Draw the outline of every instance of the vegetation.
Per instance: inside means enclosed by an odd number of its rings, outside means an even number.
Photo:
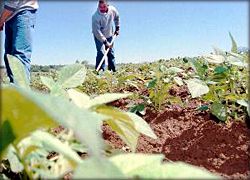
[[[250,113],[247,87],[248,61],[248,52],[238,52],[236,43],[231,34],[230,35],[232,42],[232,51],[226,52],[214,47],[214,53],[204,57],[184,58],[173,59],[169,61],[163,60],[152,63],[144,63],[140,65],[129,64],[121,65],[117,73],[104,72],[98,76],[91,68],[86,68],[83,62],[60,67],[48,66],[44,69],[38,66],[34,66],[31,87],[26,78],[22,64],[14,56],[8,56],[15,79],[15,85],[4,84],[1,88],[3,105],[1,116],[1,142],[0,147],[1,159],[8,159],[1,162],[13,172],[20,174],[21,178],[61,178],[70,173],[75,178],[200,178],[219,178],[218,176],[200,168],[181,162],[169,162],[163,163],[163,155],[148,155],[135,152],[140,133],[157,140],[157,137],[149,125],[136,112],[143,112],[145,106],[150,106],[159,111],[169,104],[178,104],[184,107],[188,100],[197,99],[202,103],[197,107],[197,111],[209,111],[223,123],[235,118],[247,119]],[[128,146],[129,152],[121,150],[115,151],[102,138],[102,124],[108,125]],[[129,105],[129,112],[113,107],[110,103],[123,98],[142,99],[142,103]],[[186,87],[190,93],[189,98],[184,100],[170,93],[172,87]],[[61,125],[66,129],[58,133],[52,133],[51,129]],[[0,178],[7,178],[3,172]],[[80,157],[81,153],[85,153],[86,157]]]

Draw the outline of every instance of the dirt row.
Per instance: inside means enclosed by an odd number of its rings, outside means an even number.
[[[195,109],[199,106],[200,102],[193,100],[184,108],[177,105],[166,106],[165,110],[158,112],[149,107],[146,107],[146,113],[143,117],[149,124],[159,139],[154,140],[145,136],[141,135],[138,142],[137,152],[148,153],[163,153],[165,156],[165,161],[181,161],[205,168],[212,172],[217,173],[226,178],[241,179],[247,179],[250,175],[250,131],[245,122],[241,121],[233,120],[227,123],[227,124],[219,122],[213,115],[206,111],[202,112]],[[107,126],[103,126],[103,137],[115,148],[125,148],[126,146],[118,136]],[[110,104],[126,110],[126,104],[131,103],[129,99],[125,100],[119,100]]]

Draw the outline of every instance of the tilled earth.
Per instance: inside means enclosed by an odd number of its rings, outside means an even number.
[[[147,107],[146,110],[146,114],[142,117],[148,122],[155,133],[158,137],[158,139],[154,140],[145,136],[141,135],[138,142],[137,152],[148,153],[164,153],[166,161],[181,161],[205,168],[212,172],[215,172],[226,178],[241,179],[247,179],[250,175],[250,130],[244,122],[242,121],[233,120],[226,124],[217,122],[216,118],[208,112],[199,112],[196,109],[200,102],[193,100],[184,108],[177,105],[173,106],[167,106],[166,109],[158,113],[151,108]],[[107,126],[103,126],[103,135],[104,139],[108,140],[113,147],[118,148],[125,148],[126,146],[118,136]],[[128,104],[130,100],[120,100],[111,104],[126,110],[126,104]]]

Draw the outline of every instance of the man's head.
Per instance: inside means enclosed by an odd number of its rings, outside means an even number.
[[[98,6],[101,13],[104,13],[108,11],[108,5],[107,0],[99,0],[99,2]]]

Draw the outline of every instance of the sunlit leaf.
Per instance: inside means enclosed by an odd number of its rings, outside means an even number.
[[[192,98],[200,97],[200,96],[205,94],[209,92],[209,87],[202,81],[198,79],[193,78],[195,79],[190,79],[185,81],[187,84],[189,91],[191,94]]]
[[[69,96],[76,105],[81,108],[86,108],[86,109],[90,107],[91,102],[90,98],[87,94],[79,92],[79,91],[72,89],[70,89],[66,92],[68,92]]]
[[[119,99],[125,98],[131,95],[130,93],[122,93],[108,93],[101,95],[98,96],[91,99],[90,98],[89,96],[85,94],[72,89],[68,90],[69,97],[73,100],[74,103],[80,107],[86,108],[90,108],[95,106],[104,104],[112,102]]]
[[[84,82],[86,75],[86,69],[84,65],[78,64],[72,64],[74,65],[70,65],[66,66],[60,70],[58,76],[58,80],[57,82],[65,88],[72,88],[76,87],[80,85]]]
[[[91,107],[104,104],[115,101],[116,100],[124,98],[128,98],[126,97],[133,95],[130,93],[105,93],[107,94],[100,95],[92,99],[91,100]]]
[[[139,132],[145,135],[154,139],[157,139],[157,137],[147,122],[140,117],[133,113],[127,112],[128,116],[132,119],[135,125],[135,129]]]
[[[235,53],[239,52],[237,51],[238,47],[237,49],[237,44],[233,37],[231,33],[229,31],[229,35],[231,39],[232,43],[231,52]]]
[[[220,64],[226,61],[226,60],[225,56],[221,55],[214,55],[212,54],[210,55],[206,57],[205,56],[205,60],[209,62],[210,63]]]
[[[109,118],[105,120],[108,123],[112,130],[114,130],[126,144],[130,147],[132,152],[134,152],[136,148],[139,135],[139,132],[135,129],[135,125],[132,119],[125,113],[117,109],[110,107],[104,106],[100,106],[102,107],[97,107],[96,111],[101,114],[108,116]]]
[[[230,64],[242,67],[248,67],[248,64],[245,62],[243,61],[245,60],[240,57],[230,55],[230,56],[227,57],[227,60]]]

